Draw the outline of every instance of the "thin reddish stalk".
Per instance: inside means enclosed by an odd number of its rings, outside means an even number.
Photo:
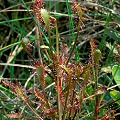
[[[26,103],[27,105],[30,109],[39,119],[39,120],[43,120],[42,117],[39,116],[39,114],[37,114],[34,110],[29,104],[30,103]]]
[[[95,102],[96,102],[95,105],[95,109],[94,120],[98,120],[99,108],[99,104],[98,95],[96,95]]]

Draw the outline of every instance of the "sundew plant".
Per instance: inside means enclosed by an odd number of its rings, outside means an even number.
[[[118,120],[120,112],[120,63],[119,65],[120,57],[120,0],[114,0],[105,1],[99,0],[50,0],[20,0],[16,1],[4,0],[6,1],[1,0],[0,7],[0,81],[0,119],[3,120],[15,119],[22,120]]]

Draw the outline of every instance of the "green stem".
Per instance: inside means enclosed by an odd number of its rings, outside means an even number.
[[[60,93],[59,80],[59,76],[57,74],[57,87],[58,99],[58,108],[59,120],[62,120],[62,111],[61,106]],[[58,72],[58,71],[57,70],[57,72]]]
[[[59,120],[62,120],[62,110],[61,106],[60,93],[59,80],[60,82],[59,75],[59,69],[57,69],[56,73],[57,71],[57,79],[56,77],[57,81],[57,85],[58,97],[58,108]],[[56,25],[56,50],[58,56],[59,54],[59,40],[58,29],[57,22]]]
[[[73,53],[75,48],[76,48],[76,45],[78,37],[78,32],[76,37],[75,39],[74,26],[73,28],[74,25],[72,20],[71,13],[70,5],[68,0],[66,0],[67,10],[68,8],[68,13],[70,21],[70,29],[72,30],[72,34],[74,38],[74,40],[75,42],[69,57],[66,63],[66,66],[68,64]],[[79,26],[79,25],[78,24],[78,26]]]
[[[95,100],[95,108],[94,119],[97,120],[98,120],[99,106],[99,102],[100,102],[98,98],[98,95],[96,93]],[[95,72],[94,70],[95,74],[95,92],[99,91],[98,90],[98,69],[96,64],[95,67]]]
[[[78,26],[77,32],[76,39],[71,52],[68,59],[66,63],[66,66],[68,64],[71,58],[74,51],[76,47],[76,45],[78,41],[78,37],[80,29],[80,26]],[[78,23],[78,25],[79,25],[79,24]]]
[[[59,40],[58,27],[56,22],[56,51],[59,56]]]
[[[59,120],[62,120],[62,111],[61,106],[60,93],[59,80],[59,69],[57,68],[55,68],[55,66],[54,62],[53,62],[54,68],[54,70],[56,70],[57,75],[55,75],[55,79],[57,80],[57,86],[58,100],[58,108]],[[48,25],[47,29],[48,31],[48,35],[50,42],[50,51],[52,56],[52,60],[54,61],[54,55],[53,57],[52,46],[53,45],[52,42],[50,32],[50,28]],[[58,56],[59,54],[59,46],[58,35],[58,31],[57,22],[56,24],[56,48]]]
[[[99,102],[98,95],[96,94],[98,90],[98,66],[96,62],[95,64],[94,58],[95,56],[93,47],[90,41],[91,47],[91,53],[93,54],[92,57],[92,66],[93,76],[93,80],[95,83],[94,91],[96,95],[95,98],[95,109],[94,116],[94,120],[98,120],[99,106]]]
[[[72,81],[71,76],[70,74],[70,79],[68,85],[66,98],[65,103],[63,114],[63,120],[65,120],[65,113],[67,106],[67,104],[69,96],[69,92],[71,84],[71,79]]]
[[[39,40],[36,41],[38,48],[38,52],[39,58],[41,65],[43,65],[42,56],[41,57],[40,44],[40,40]],[[40,24],[39,22],[37,27],[36,25],[37,28],[36,33],[36,37],[39,39],[40,39],[40,35],[41,33],[40,28]]]
[[[53,55],[52,48],[52,42],[50,32],[50,26],[47,27],[48,32],[48,36],[50,43],[50,51],[52,55],[52,59],[53,59]]]

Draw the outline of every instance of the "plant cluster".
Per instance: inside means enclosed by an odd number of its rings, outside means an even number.
[[[119,110],[120,103],[119,100],[119,86],[120,72],[119,61],[120,49],[118,45],[113,46],[106,42],[104,36],[100,44],[95,41],[93,37],[89,37],[88,41],[87,46],[89,46],[88,60],[85,59],[86,62],[80,62],[78,55],[79,47],[79,36],[81,33],[84,34],[84,21],[83,15],[85,10],[80,6],[77,1],[72,1],[71,5],[67,0],[66,0],[66,4],[68,9],[68,16],[70,20],[70,25],[72,34],[74,39],[70,45],[60,42],[60,35],[59,31],[58,26],[59,21],[45,8],[42,0],[35,0],[32,4],[30,15],[32,16],[32,19],[35,23],[36,36],[34,37],[30,37],[26,36],[22,37],[20,43],[19,41],[20,48],[19,50],[25,51],[25,55],[32,61],[30,61],[33,66],[29,66],[32,70],[30,77],[24,82],[19,81],[9,82],[7,79],[6,81],[2,75],[1,80],[1,93],[6,96],[6,101],[0,96],[2,109],[4,109],[6,118],[11,119],[15,119],[13,118],[32,120],[32,119],[47,120],[51,119],[52,120],[76,120],[83,119],[87,120],[91,119],[98,120],[98,119],[105,120],[115,120],[117,115],[116,111]],[[106,55],[105,54],[104,43],[111,50],[110,57],[115,59],[116,64],[112,65],[110,73],[107,68],[109,65],[103,67],[104,63],[104,58],[106,62],[110,59],[105,59]],[[36,49],[39,60],[36,60],[34,53],[34,49]],[[117,104],[117,108],[109,108],[114,102]],[[19,107],[20,109],[12,114],[11,110]],[[8,102],[10,109],[6,110]],[[12,95],[13,102],[9,103]],[[33,38],[34,38],[35,44],[31,43]],[[27,9],[28,9],[24,1],[23,2]],[[8,92],[10,96],[5,95]],[[107,24],[106,26],[106,32],[107,30]],[[107,96],[108,98],[108,104],[107,101]],[[114,88],[118,87],[118,89]],[[109,30],[108,35],[110,31]]]

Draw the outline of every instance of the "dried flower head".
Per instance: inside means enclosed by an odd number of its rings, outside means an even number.
[[[82,19],[82,9],[77,3],[73,2],[73,6],[72,9],[73,13],[77,13],[78,16],[81,21]]]
[[[36,0],[33,4],[33,12],[36,18],[37,22],[44,22],[42,20],[41,13],[40,12],[42,8],[43,10],[43,5],[44,7],[43,2],[42,0]]]

